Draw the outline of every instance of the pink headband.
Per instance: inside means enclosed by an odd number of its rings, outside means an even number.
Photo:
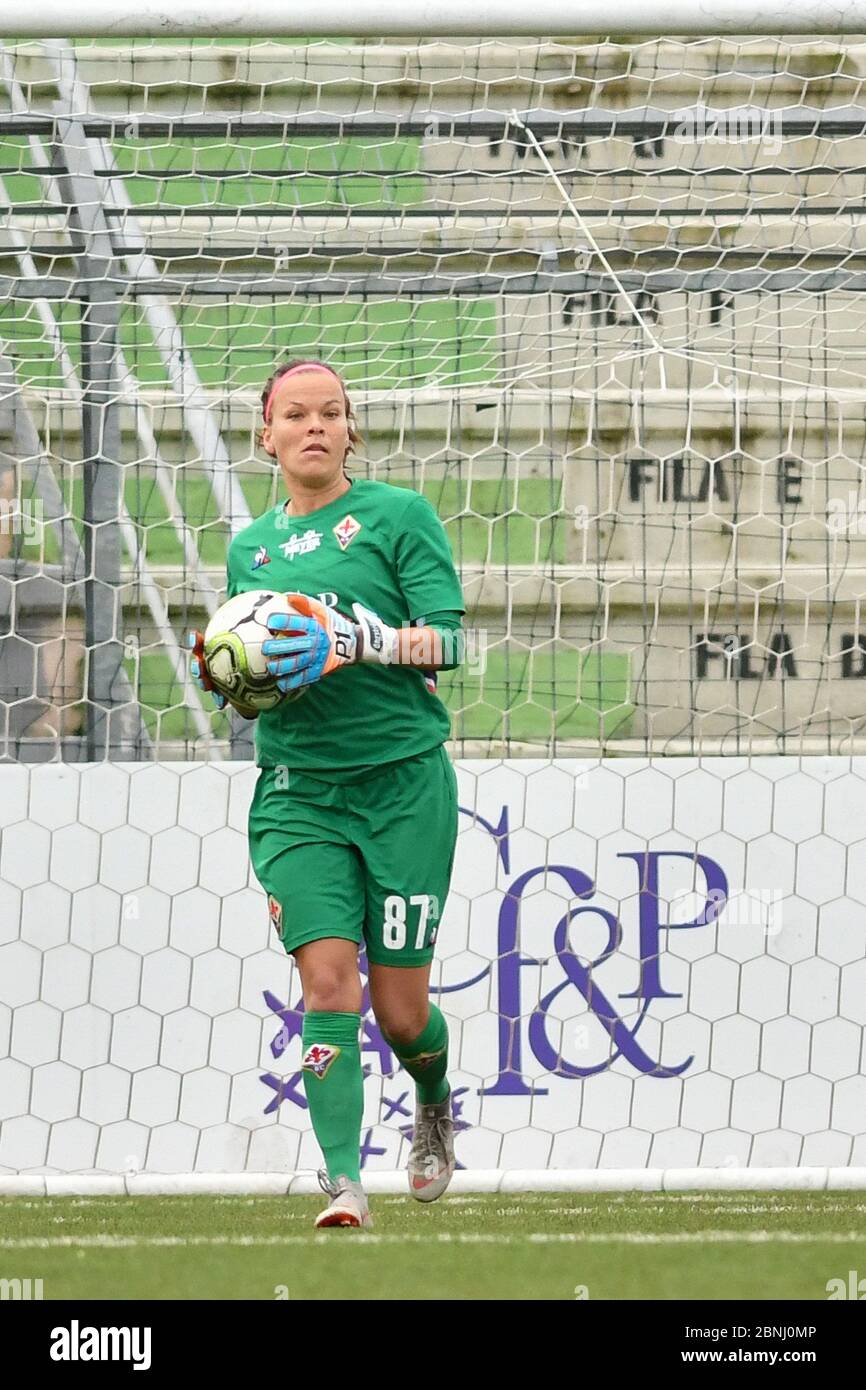
[[[324,363],[316,362],[304,362],[281,374],[273,385],[266,402],[263,414],[265,423],[269,423],[272,403],[276,392],[288,378],[302,371],[319,370],[325,371],[332,375],[343,386],[341,379],[335,371]]]

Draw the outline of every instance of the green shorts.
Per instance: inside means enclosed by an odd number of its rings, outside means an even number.
[[[250,852],[255,874],[268,896],[271,918],[287,953],[312,940],[334,937],[365,943],[369,961],[379,964],[410,967],[429,963],[452,874],[458,821],[456,775],[443,745],[413,757],[383,766],[365,780],[349,784],[330,784],[305,773],[271,767],[261,769],[249,813]]]

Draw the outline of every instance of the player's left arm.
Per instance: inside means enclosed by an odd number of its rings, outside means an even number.
[[[460,665],[464,657],[465,639],[462,627],[462,610],[445,610],[433,612],[426,616],[415,618],[412,627],[399,629],[399,664],[417,666],[424,670],[454,670]]]
[[[269,617],[269,629],[279,635],[262,643],[262,652],[269,657],[268,667],[282,690],[291,691],[316,681],[344,666],[360,662],[414,666],[420,671],[457,668],[464,652],[459,612],[437,614],[438,623],[417,627],[392,627],[358,602],[353,605],[355,623],[308,595],[293,593],[287,595],[293,611]],[[456,620],[456,628],[449,627],[449,620]]]
[[[461,620],[465,607],[460,581],[456,571],[447,532],[435,510],[424,494],[413,494],[404,514],[394,544],[394,563],[400,590],[413,621],[410,627],[401,628],[396,646],[398,664],[417,666],[426,671],[455,669],[463,659],[463,635]]]

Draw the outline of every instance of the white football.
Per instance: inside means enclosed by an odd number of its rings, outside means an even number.
[[[262,643],[275,635],[267,627],[269,617],[275,613],[287,613],[291,607],[286,595],[266,590],[254,590],[237,595],[221,606],[208,623],[204,637],[204,656],[208,673],[215,687],[244,713],[256,713],[271,709],[285,699],[291,698],[278,689],[275,678],[267,670],[267,658],[262,651]]]

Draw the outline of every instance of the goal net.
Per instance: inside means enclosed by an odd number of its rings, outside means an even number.
[[[187,679],[181,633],[204,622],[221,599],[227,541],[280,494],[279,473],[257,445],[261,387],[279,360],[320,355],[346,374],[366,438],[353,472],[425,492],[444,520],[465,587],[469,640],[464,667],[441,678],[457,754],[854,752],[862,748],[866,651],[860,623],[866,506],[863,478],[864,249],[861,222],[864,46],[853,39],[437,40],[6,40],[2,47],[0,319],[0,708],[7,755],[22,758],[247,756],[250,730],[211,713]]]
[[[449,1021],[460,1164],[502,1171],[866,1165],[861,1047],[866,993],[864,782],[866,531],[866,242],[863,229],[866,41],[853,37],[224,38],[179,33],[163,38],[4,39],[0,45],[0,921],[0,1181],[12,1173],[296,1171],[318,1163],[300,1082],[301,1000],[250,867],[245,818],[254,785],[250,724],[218,713],[190,680],[184,638],[223,602],[228,542],[284,494],[278,470],[258,445],[262,388],[277,363],[320,356],[345,375],[364,439],[350,473],[423,492],[445,523],[466,598],[466,660],[438,686],[451,714],[462,832],[431,985]],[[411,1103],[364,995],[365,1170],[405,1164]]]

